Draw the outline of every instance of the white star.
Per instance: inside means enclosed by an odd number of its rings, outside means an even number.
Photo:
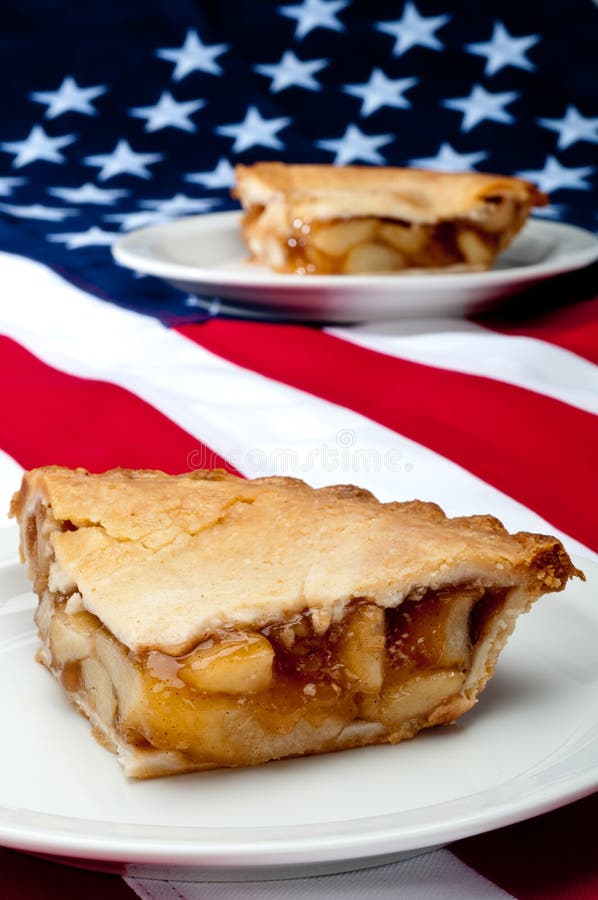
[[[195,132],[198,127],[189,118],[192,113],[206,105],[204,100],[181,102],[176,101],[170,93],[165,91],[161,95],[157,103],[153,106],[132,108],[129,112],[131,116],[147,119],[144,131],[153,132],[167,127],[171,127],[190,132]]]
[[[360,85],[346,85],[341,89],[345,92],[351,94],[363,100],[360,112],[361,116],[367,116],[384,106],[399,108],[409,108],[412,104],[402,95],[405,91],[417,84],[419,79],[415,78],[389,79],[380,68],[374,68],[368,82]]]
[[[583,117],[575,107],[569,105],[563,118],[557,119],[539,118],[538,122],[544,127],[559,133],[558,149],[565,149],[579,141],[586,141],[592,143],[598,143],[598,118]]]
[[[253,146],[262,146],[281,150],[285,145],[275,134],[289,124],[292,118],[282,117],[270,119],[263,119],[256,106],[250,106],[247,111],[244,120],[236,125],[221,126],[216,129],[217,133],[234,138],[233,152],[240,153]]]
[[[395,44],[393,50],[393,55],[398,56],[415,46],[421,46],[436,50],[443,50],[443,45],[434,33],[450,20],[451,15],[443,15],[427,17],[421,16],[413,2],[406,2],[401,19],[389,22],[380,22],[375,25],[376,29],[388,34],[395,38]]]
[[[194,183],[198,183],[207,188],[212,189],[232,188],[236,182],[234,169],[230,162],[225,158],[221,158],[213,171],[190,173],[184,176],[184,180]]]
[[[536,184],[543,192],[550,193],[560,189],[572,189],[587,190],[591,188],[590,184],[583,179],[595,171],[595,167],[590,166],[575,168],[563,166],[554,156],[548,156],[542,169],[534,171],[530,170],[517,173],[519,177],[529,180]]]
[[[488,42],[479,42],[466,45],[466,50],[470,53],[486,57],[485,75],[491,76],[507,65],[527,70],[533,70],[537,67],[529,61],[524,54],[540,40],[539,35],[530,35],[522,37],[514,37],[506,29],[502,23],[497,21],[494,25],[492,36]]]
[[[51,207],[47,207],[40,204],[34,204],[27,206],[17,206],[9,204],[0,203],[0,210],[6,212],[15,217],[38,220],[53,221],[61,221],[68,216],[77,215],[79,210]]]
[[[330,29],[336,31],[344,31],[344,25],[337,19],[337,14],[349,4],[348,0],[304,0],[301,4],[279,7],[278,12],[283,15],[297,20],[295,39],[301,39],[318,27]]]
[[[129,191],[122,189],[102,189],[91,183],[86,183],[77,188],[48,188],[48,193],[70,203],[74,203],[83,204],[87,203],[110,206],[117,200],[129,194]]]
[[[435,157],[425,158],[419,158],[410,160],[409,164],[413,166],[440,171],[457,172],[468,171],[475,167],[476,164],[488,156],[487,152],[460,153],[456,152],[447,142],[443,142],[440,147]]]
[[[272,79],[270,91],[276,93],[293,86],[315,91],[321,90],[321,86],[313,76],[315,72],[319,71],[327,65],[329,61],[325,59],[302,61],[291,50],[285,50],[279,63],[275,65],[258,65],[254,67],[256,71]]]
[[[30,93],[29,97],[39,103],[46,104],[48,108],[44,114],[46,118],[55,118],[67,112],[77,112],[89,115],[97,115],[97,111],[90,101],[107,92],[107,87],[102,85],[86,88],[80,88],[72,77],[66,76],[57,91],[35,92]]]
[[[357,160],[375,164],[382,164],[386,162],[382,155],[378,152],[378,148],[394,140],[394,136],[389,134],[383,135],[366,135],[355,126],[350,124],[341,138],[332,140],[324,140],[316,142],[317,146],[336,154],[334,162],[335,165],[345,165]]]
[[[172,78],[178,82],[194,71],[199,71],[217,75],[222,73],[221,67],[214,59],[229,49],[229,45],[225,44],[205,45],[201,40],[196,30],[189,29],[182,47],[163,49],[156,51],[157,56],[168,61],[176,63]]]
[[[76,249],[89,246],[106,246],[111,245],[118,236],[118,233],[105,231],[95,226],[91,226],[87,231],[68,233],[55,233],[47,235],[47,239],[52,242],[63,243],[70,249]]]
[[[136,210],[127,213],[113,214],[103,217],[107,221],[119,223],[123,231],[129,231],[138,228],[167,221],[169,216],[159,211],[143,210]]]
[[[26,183],[26,179],[18,177],[0,177],[0,196],[11,196],[13,188]]]
[[[111,154],[102,154],[85,157],[83,163],[90,166],[98,166],[101,170],[98,175],[99,180],[103,181],[120,174],[128,174],[147,179],[153,177],[148,170],[147,166],[164,159],[163,154],[156,153],[150,154],[136,153],[126,140],[120,139]]]
[[[59,152],[60,148],[67,146],[76,140],[76,135],[67,135],[55,138],[49,137],[41,126],[35,125],[26,139],[18,142],[7,142],[0,144],[0,148],[6,152],[16,154],[12,164],[16,168],[20,168],[38,160],[42,160],[62,164],[66,162],[64,155]]]
[[[486,119],[497,122],[511,124],[514,120],[514,116],[505,111],[504,107],[519,96],[519,92],[492,93],[487,91],[480,85],[474,85],[469,97],[451,99],[442,101],[443,106],[462,112],[464,116],[461,126],[461,131],[468,131]]]
[[[165,200],[143,200],[139,204],[146,209],[155,210],[166,216],[171,217],[195,213],[204,212],[216,205],[217,201],[212,199],[200,198],[191,198],[179,193],[173,197]]]

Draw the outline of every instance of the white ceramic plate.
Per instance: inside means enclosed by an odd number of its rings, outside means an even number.
[[[206,300],[206,308],[219,306],[248,315],[342,322],[387,319],[407,316],[460,315],[477,311],[549,277],[580,268],[598,258],[598,239],[587,231],[557,222],[530,220],[522,232],[499,259],[495,268],[489,272],[334,276],[299,276],[278,274],[249,262],[239,236],[239,212],[234,211],[184,218],[130,232],[113,245],[114,256],[119,263],[143,273],[158,276],[181,289]]]
[[[598,612],[598,566],[582,561],[589,582],[575,582],[564,595],[545,598],[521,622],[478,706],[453,727],[423,733],[410,742],[271,764],[246,770],[225,770],[136,783],[125,780],[115,757],[94,742],[87,722],[70,707],[49,673],[33,661],[36,644],[31,618],[34,601],[21,566],[15,560],[14,531],[0,528],[0,552],[0,662],[2,737],[0,744],[0,844],[147,877],[215,879],[258,878],[341,870],[372,865],[529,817],[590,793],[598,784],[598,707],[596,703]]]

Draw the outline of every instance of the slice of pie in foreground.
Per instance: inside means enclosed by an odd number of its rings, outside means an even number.
[[[240,229],[254,261],[281,272],[300,274],[352,274],[423,270],[456,271],[488,269],[523,226],[533,206],[544,206],[549,199],[528,181],[514,177],[473,172],[449,173],[407,168],[286,164],[279,162],[265,162],[236,167],[237,186],[234,192],[245,210]]]
[[[57,677],[69,699],[90,719],[96,738],[117,754],[127,775],[140,778],[212,767],[252,765],[274,759],[407,739],[428,726],[450,723],[473,706],[490,676],[518,615],[543,593],[562,590],[577,572],[557,538],[523,533],[510,535],[494,517],[447,518],[437,505],[423,502],[381,503],[368,492],[349,485],[313,489],[299,480],[275,477],[245,480],[214,470],[171,476],[155,471],[117,469],[100,475],[50,466],[26,473],[10,509],[20,525],[21,549],[40,602],[35,616],[42,644],[37,657]]]

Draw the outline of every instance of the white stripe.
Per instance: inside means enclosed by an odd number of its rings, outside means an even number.
[[[372,900],[387,900],[392,897],[407,900],[505,900],[512,896],[463,863],[448,850],[442,849],[389,865],[333,875],[284,880],[236,883],[182,882],[164,882],[147,879],[125,878],[126,883],[144,900],[259,900],[339,900],[361,900],[366,897]]]
[[[22,467],[10,456],[0,448],[0,529],[10,524],[8,517],[8,512],[12,495],[18,488],[20,483],[22,472]]]
[[[537,339],[493,333],[465,319],[429,319],[378,323],[349,327],[338,327],[327,329],[328,333],[352,343],[395,357],[431,366],[495,379],[543,394],[589,412],[598,413],[598,366],[567,350]]]
[[[352,411],[287,386],[225,361],[150,318],[127,311],[88,295],[39,264],[17,256],[0,253],[0,267],[5,299],[0,319],[0,328],[48,364],[74,375],[106,380],[134,392],[228,460],[246,475],[283,474],[297,475],[315,486],[349,481],[371,489],[381,500],[418,498],[437,501],[450,516],[492,511],[511,529],[554,533],[565,541],[569,550],[598,560],[598,556],[516,501],[436,453]],[[181,462],[181,470],[206,464],[199,455]]]

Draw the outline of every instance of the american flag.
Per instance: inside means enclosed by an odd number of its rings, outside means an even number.
[[[310,0],[250,3],[149,0],[74,4],[63,0],[3,0],[0,36],[0,347],[1,354],[0,499],[4,508],[23,468],[52,463],[101,470],[114,466],[154,467],[173,472],[219,464],[246,475],[293,474],[317,485],[348,481],[368,487],[382,499],[435,499],[452,515],[492,512],[511,529],[556,533],[573,553],[596,560],[596,461],[598,457],[598,303],[595,267],[539,288],[505,310],[480,317],[317,328],[212,316],[181,291],[114,265],[110,247],[121,234],[146,224],[235,207],[230,195],[235,163],[263,160],[403,165],[521,174],[552,195],[543,214],[596,231],[596,182],[598,167],[598,6],[590,1],[498,2]],[[462,857],[483,871],[482,858],[461,849]]]

